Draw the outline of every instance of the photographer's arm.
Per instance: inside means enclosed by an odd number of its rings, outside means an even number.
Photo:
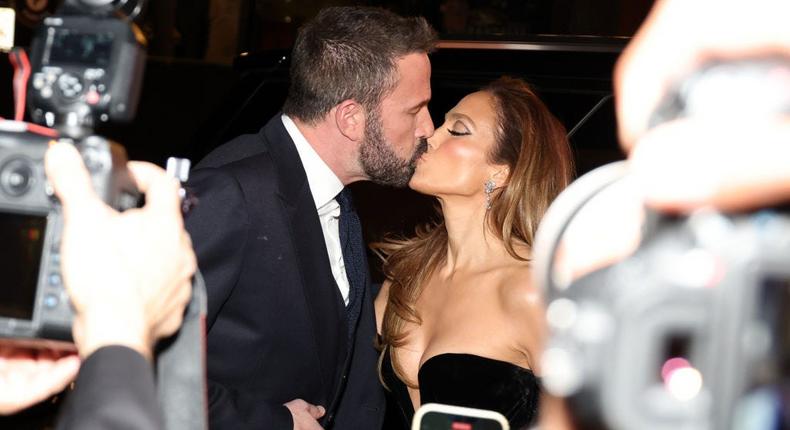
[[[86,358],[81,366],[74,390],[69,395],[57,421],[57,430],[84,429],[114,429],[118,428],[146,430],[150,429],[154,430],[163,428],[161,412],[157,400],[157,392],[151,364],[141,353],[127,346],[102,346]]]

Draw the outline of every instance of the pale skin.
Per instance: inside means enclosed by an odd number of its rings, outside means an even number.
[[[384,135],[388,143],[399,158],[407,160],[412,156],[420,138],[433,135],[434,129],[427,106],[431,98],[430,81],[430,63],[426,53],[411,53],[396,60],[398,79],[396,87],[382,99],[380,116],[383,122]],[[317,153],[344,185],[363,180],[369,180],[359,161],[361,143],[365,137],[365,126],[368,119],[368,114],[364,106],[355,100],[349,99],[338,104],[320,121],[314,124],[309,124],[292,117],[297,127]],[[285,404],[291,413],[294,423],[294,430],[308,430],[321,428],[317,420],[325,414],[324,406],[311,404],[301,399],[295,399]]]
[[[763,0],[752,2],[705,0],[690,2],[679,0],[661,0],[656,3],[652,11],[619,60],[614,74],[620,144],[628,154],[628,180],[595,197],[579,214],[564,235],[566,253],[560,263],[577,277],[629,255],[638,245],[644,204],[662,211],[685,213],[704,207],[725,211],[747,210],[781,203],[790,199],[790,118],[787,114],[756,118],[689,118],[672,121],[648,130],[648,119],[662,96],[675,82],[712,59],[736,59],[776,55],[790,56],[790,33],[784,19],[790,12],[790,2]],[[715,19],[699,19],[715,9]]]
[[[616,107],[621,144],[628,153],[634,176],[640,181],[645,202],[661,210],[688,211],[701,206],[712,206],[724,210],[739,210],[774,204],[790,199],[790,145],[790,117],[785,113],[769,117],[720,120],[699,118],[673,121],[650,130],[646,127],[651,113],[671,84],[712,59],[738,59],[769,56],[790,57],[790,37],[786,17],[790,15],[790,2],[779,0],[758,0],[746,2],[734,0],[662,0],[656,2],[652,11],[619,60],[615,72]],[[776,91],[787,91],[786,87]]]
[[[398,80],[396,87],[382,99],[380,116],[383,122],[385,138],[400,159],[408,160],[414,152],[420,138],[431,136],[435,130],[427,107],[431,97],[430,80],[431,72],[430,63],[427,55],[423,53],[413,53],[402,57],[396,61]],[[359,162],[360,144],[365,136],[365,127],[368,115],[364,106],[353,99],[348,99],[333,107],[324,119],[314,124],[308,124],[296,118],[292,118],[300,131],[323,160],[344,185],[369,179]]]
[[[466,97],[446,115],[446,120],[429,141],[429,149],[420,162],[409,186],[417,191],[436,196],[444,214],[449,240],[445,261],[425,282],[415,307],[422,320],[421,324],[408,323],[405,327],[407,344],[394,350],[402,367],[415,410],[420,404],[417,376],[419,369],[428,359],[443,353],[466,353],[507,362],[539,373],[537,354],[543,341],[543,311],[539,291],[532,283],[529,263],[519,260],[508,254],[503,243],[488,229],[485,221],[486,201],[483,185],[490,177],[501,187],[507,183],[508,167],[489,163],[486,156],[494,141],[495,115],[490,94],[479,92]],[[380,332],[390,286],[387,281],[375,301],[378,328]],[[517,251],[524,257],[529,257],[529,248],[517,245]]]

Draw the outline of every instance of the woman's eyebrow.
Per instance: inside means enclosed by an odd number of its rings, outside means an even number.
[[[475,124],[473,120],[468,116],[464,114],[456,112],[449,112],[445,115],[445,119],[446,121],[453,120],[462,120],[467,123],[473,128],[475,128]]]

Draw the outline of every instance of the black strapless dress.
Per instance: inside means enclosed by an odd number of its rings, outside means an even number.
[[[537,416],[539,393],[539,380],[530,370],[502,361],[470,354],[444,353],[431,358],[422,365],[418,373],[421,404],[438,403],[497,411],[507,418],[512,429],[516,430],[528,427]],[[396,376],[388,352],[382,362],[382,378],[390,390],[408,429],[415,412],[405,384]]]

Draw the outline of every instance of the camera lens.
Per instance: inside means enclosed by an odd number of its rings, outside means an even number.
[[[5,163],[0,169],[0,188],[6,193],[12,196],[17,197],[26,193],[32,186],[34,178],[34,173],[30,162],[24,159],[16,158]]]

